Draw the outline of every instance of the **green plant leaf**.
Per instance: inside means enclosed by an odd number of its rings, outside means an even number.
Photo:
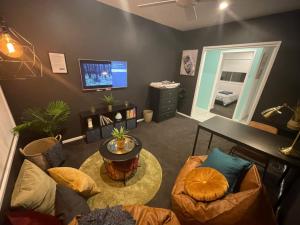
[[[58,133],[65,122],[66,122],[70,115],[70,108],[65,102],[61,101],[54,101],[49,103],[46,109],[34,108],[29,108],[24,111],[23,116],[22,123],[14,128],[13,131],[19,133],[29,129],[41,133],[48,135],[53,136]]]

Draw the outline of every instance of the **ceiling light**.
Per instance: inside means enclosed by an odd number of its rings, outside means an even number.
[[[16,38],[15,39],[13,38],[14,34],[10,32],[9,28],[6,25],[4,21],[4,20],[1,19],[0,24],[0,52],[5,55],[11,58],[19,58],[21,57],[23,53],[23,49],[22,45],[18,42]]]
[[[220,11],[221,10],[226,10],[224,9],[228,8],[229,5],[228,2],[224,1],[220,3],[219,6]]]

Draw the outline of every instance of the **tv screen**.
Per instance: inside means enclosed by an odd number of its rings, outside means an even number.
[[[81,73],[81,77],[83,90],[96,90],[100,89],[121,88],[127,88],[127,61],[108,61],[86,60],[79,60]]]

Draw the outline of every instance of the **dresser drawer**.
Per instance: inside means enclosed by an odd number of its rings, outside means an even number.
[[[159,106],[160,107],[161,107],[165,105],[171,105],[175,104],[176,106],[177,102],[177,98],[176,97],[174,98],[168,98],[160,99]]]
[[[175,112],[165,112],[167,113],[162,113],[158,116],[157,120],[158,122],[161,121],[171,118],[175,116]]]
[[[163,113],[172,111],[172,112],[176,111],[177,105],[175,104],[165,104],[167,105],[163,105],[159,107],[159,113]]]
[[[163,89],[165,90],[161,90],[160,93],[160,99],[176,98],[177,98],[177,91],[178,93],[177,89]]]

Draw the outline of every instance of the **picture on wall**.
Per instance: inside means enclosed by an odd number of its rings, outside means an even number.
[[[198,50],[184,50],[182,54],[182,58],[181,65],[180,75],[193,76],[195,75],[196,64],[197,62]]]

